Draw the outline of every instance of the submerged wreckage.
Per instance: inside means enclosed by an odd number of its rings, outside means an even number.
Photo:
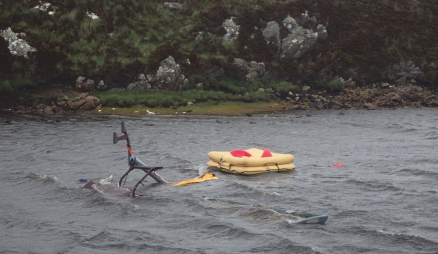
[[[231,152],[210,152],[208,155],[212,161],[210,166],[218,168],[223,171],[230,173],[249,174],[277,171],[292,170],[296,167],[291,163],[294,159],[293,155],[279,154],[272,153],[267,149],[264,151],[257,149],[250,149],[248,150],[238,150]],[[121,177],[118,182],[117,186],[91,181],[86,184],[83,188],[99,191],[104,194],[109,194],[115,196],[130,196],[134,197],[142,195],[136,193],[137,187],[149,176],[154,179],[157,183],[164,184],[170,184],[167,179],[159,175],[156,171],[164,168],[162,167],[149,167],[139,159],[133,155],[129,137],[124,123],[122,120],[121,127],[123,135],[119,136],[114,131],[113,136],[113,143],[115,144],[122,140],[126,140],[126,146],[128,153],[128,169]],[[279,208],[268,208],[278,213],[291,215],[303,218],[295,222],[301,224],[324,224],[329,217],[326,215],[320,215]],[[210,180],[219,180],[214,174],[209,172],[199,177],[180,181],[172,184],[174,186],[178,186]],[[145,174],[131,189],[124,187],[127,177],[132,170],[142,170]],[[252,204],[212,197],[203,197],[207,201],[217,201],[235,205],[254,206]],[[230,172],[233,163],[246,170],[241,172]],[[281,165],[291,165],[289,169],[279,169],[286,167]],[[222,168],[226,163],[228,170]],[[270,166],[278,169],[263,168]],[[219,162],[220,167],[215,166]]]

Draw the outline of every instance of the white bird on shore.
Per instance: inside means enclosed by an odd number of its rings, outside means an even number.
[[[155,114],[155,112],[152,112],[148,110],[146,110],[148,114]]]

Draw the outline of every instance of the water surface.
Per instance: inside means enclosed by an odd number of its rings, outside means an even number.
[[[253,117],[163,116],[122,117],[118,116],[59,116],[51,117],[29,116],[0,118],[0,170],[3,174],[0,189],[0,253],[438,253],[437,193],[438,173],[437,145],[438,141],[438,112],[432,109],[402,109],[398,110],[367,111],[353,110],[270,115],[257,115]],[[207,153],[212,150],[226,151],[256,147],[261,149],[270,148],[272,152],[293,153],[297,170],[287,173],[272,173],[255,176],[242,176],[213,171],[219,179],[180,187],[157,184],[151,179],[137,189],[145,195],[137,198],[118,198],[83,189],[77,179],[98,180],[113,175],[116,182],[126,169],[126,149],[123,143],[112,145],[112,132],[119,132],[122,119],[126,123],[134,154],[149,166],[163,166],[160,174],[172,182],[199,176],[206,171]],[[278,207],[329,215],[326,225],[309,225],[295,224],[297,217],[274,213],[269,207]],[[261,205],[250,207],[206,201],[204,196],[228,199]],[[132,186],[143,175],[139,172],[129,176],[126,186]],[[346,168],[330,167],[337,162],[345,164]]]

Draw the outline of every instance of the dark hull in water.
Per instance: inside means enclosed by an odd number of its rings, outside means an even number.
[[[113,185],[101,184],[97,182],[91,181],[84,185],[83,188],[93,190],[95,190],[105,195],[117,197],[127,197],[131,196],[132,192],[130,189],[116,186]]]
[[[302,224],[323,224],[327,221],[328,217],[327,215],[321,215],[313,214],[305,212],[301,212],[284,209],[269,208],[279,213],[284,214],[288,214],[299,217],[300,217],[304,218],[300,220],[295,223]],[[231,204],[247,206],[252,206],[255,204],[246,203],[230,200],[221,199],[213,197],[204,197],[205,200],[212,201],[225,202]]]

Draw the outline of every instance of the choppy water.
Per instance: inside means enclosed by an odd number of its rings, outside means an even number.
[[[0,253],[410,253],[438,253],[438,148],[438,111],[431,109],[400,109],[402,110],[362,111],[357,110],[280,115],[263,115],[250,117],[230,117],[146,116],[142,117],[94,116],[68,116],[47,118],[30,116],[0,118],[0,168],[2,181],[0,185]],[[137,198],[115,198],[81,188],[78,179],[98,180],[113,175],[116,181],[126,169],[126,150],[123,144],[112,145],[112,132],[119,132],[122,119],[126,123],[135,155],[150,166],[164,166],[160,174],[173,182],[198,176],[204,172],[208,151],[244,149],[254,147],[269,148],[274,152],[295,154],[297,170],[290,173],[273,173],[250,177],[225,174],[215,170],[218,180],[178,187],[157,184],[151,179],[138,189],[145,195]],[[296,217],[277,214],[265,207],[279,207],[329,215],[326,225],[310,225],[294,224]],[[206,201],[203,196],[215,197],[258,204],[263,206],[249,207]],[[133,185],[142,174],[129,177],[127,185]],[[337,162],[345,164],[346,168],[330,167]]]

